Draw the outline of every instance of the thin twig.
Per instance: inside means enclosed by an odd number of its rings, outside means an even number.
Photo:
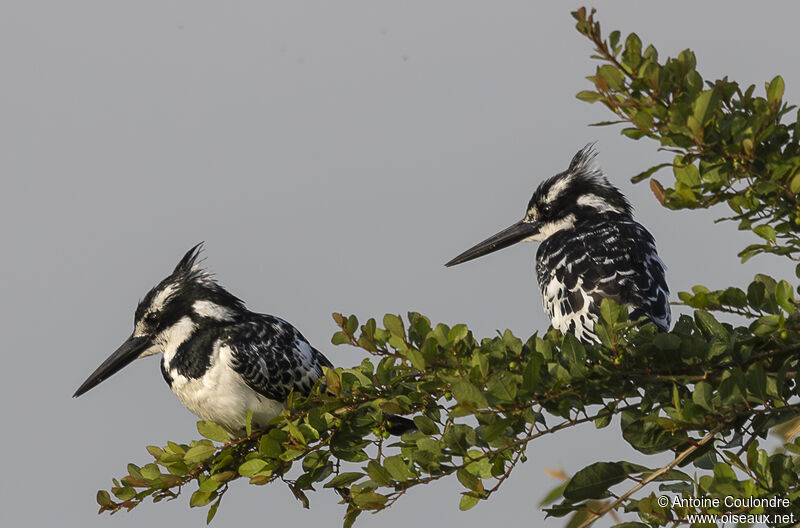
[[[671,462],[665,466],[655,471],[623,495],[613,502],[606,505],[597,512],[590,512],[586,520],[577,527],[580,528],[585,528],[617,506],[623,501],[652,481],[669,471],[698,449],[709,441],[722,429],[724,424],[722,424],[710,431],[698,442],[685,450]]]

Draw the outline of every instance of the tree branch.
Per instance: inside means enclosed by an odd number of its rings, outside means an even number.
[[[616,508],[620,503],[651,482],[672,469],[686,458],[713,438],[724,426],[720,425],[710,431],[698,442],[685,450],[671,462],[665,466],[655,471],[613,502],[606,505],[597,512],[590,512],[586,520],[577,527],[579,528],[586,528],[611,510]]]

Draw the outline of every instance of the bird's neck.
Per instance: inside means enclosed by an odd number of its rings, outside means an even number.
[[[626,212],[608,211],[605,211],[590,215],[583,215],[579,217],[575,223],[575,227],[587,225],[597,225],[601,223],[608,222],[630,221],[633,219],[631,214]]]
[[[184,316],[159,337],[163,347],[163,362],[168,366],[179,349],[185,342],[189,341],[196,332],[198,328],[197,324],[190,316]]]

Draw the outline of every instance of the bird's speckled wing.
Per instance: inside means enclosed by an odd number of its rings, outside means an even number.
[[[232,353],[231,366],[253,390],[273,400],[283,401],[292,389],[303,394],[308,393],[317,379],[322,376],[322,366],[333,367],[327,358],[309,344],[299,331],[286,321],[273,316],[257,314],[249,320],[230,327],[225,333],[222,339],[222,345],[229,347]]]
[[[556,233],[541,244],[537,254],[537,274],[545,308],[551,318],[554,327],[571,332],[584,341],[597,341],[592,328],[600,315],[600,304],[603,298],[609,298],[622,305],[627,305],[631,311],[631,319],[647,316],[664,332],[669,328],[670,314],[664,264],[657,254],[653,237],[644,227],[632,220],[625,221],[601,222]]]

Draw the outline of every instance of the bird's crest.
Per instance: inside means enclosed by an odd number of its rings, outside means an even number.
[[[208,271],[200,266],[203,259],[200,256],[203,249],[204,242],[200,242],[187,251],[175,268],[172,274],[173,277],[186,281],[213,282],[213,275]]]
[[[576,153],[571,161],[567,172],[574,176],[581,177],[601,183],[608,184],[608,181],[603,171],[596,162],[598,152],[595,147],[596,142],[589,143]]]

